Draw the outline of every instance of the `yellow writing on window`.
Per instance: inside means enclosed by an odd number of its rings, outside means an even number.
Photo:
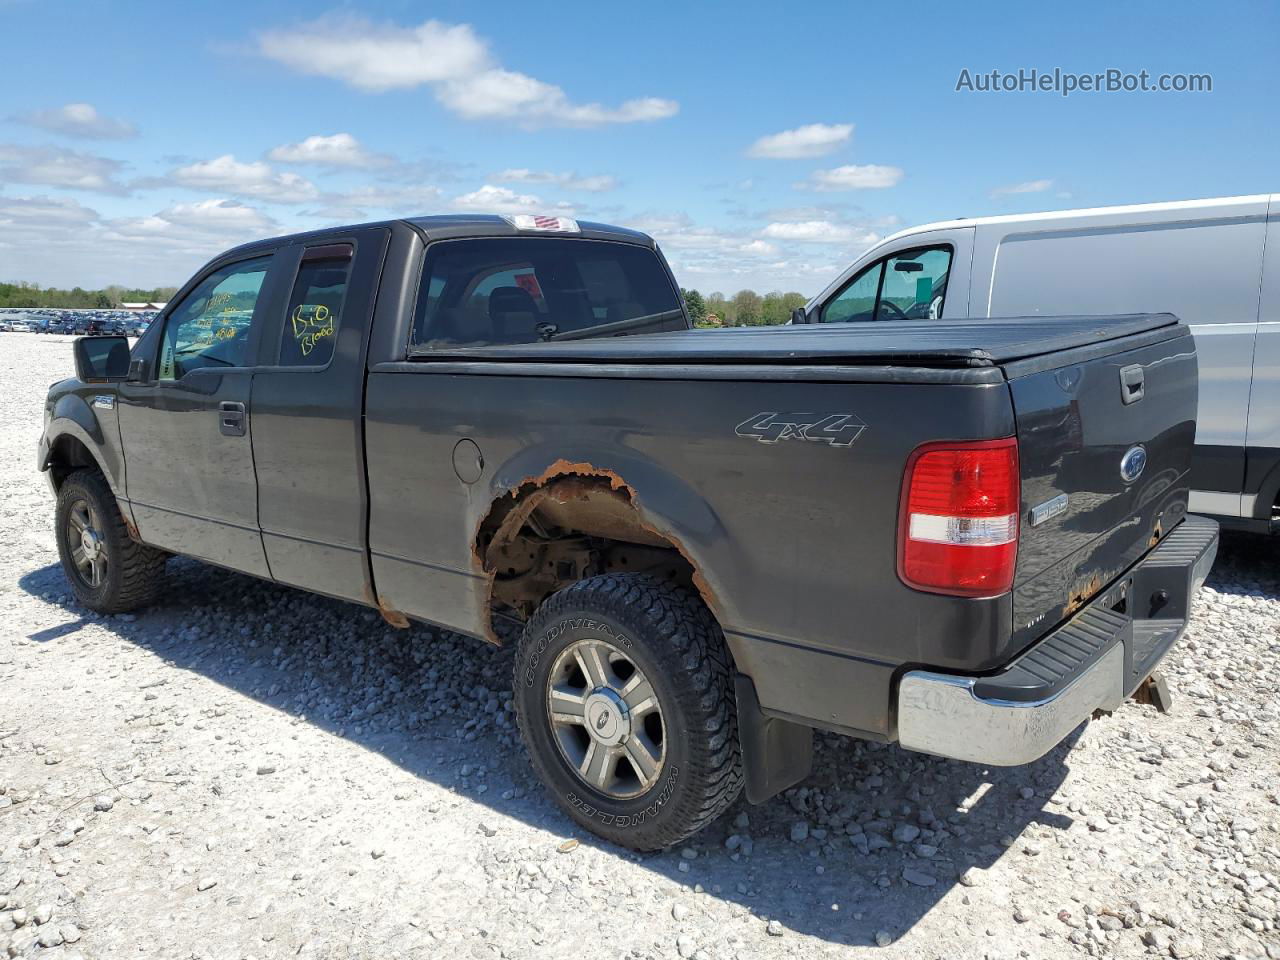
[[[329,308],[322,304],[299,304],[294,310],[290,318],[294,337],[304,357],[309,355],[320,340],[333,336],[335,332],[333,315]]]

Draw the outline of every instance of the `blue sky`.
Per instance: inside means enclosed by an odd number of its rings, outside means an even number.
[[[326,6],[315,2],[117,3],[0,0],[0,34],[7,37],[0,99],[0,278],[60,285],[177,285],[218,250],[255,237],[340,223],[440,211],[557,212],[635,226],[657,235],[683,285],[729,293],[744,287],[815,292],[872,241],[901,227],[946,217],[1280,191],[1275,106],[1280,77],[1280,3],[1043,5],[690,3],[670,4],[392,2]],[[957,93],[959,74],[1056,68],[1081,74],[1105,70],[1211,74],[1212,93]]]

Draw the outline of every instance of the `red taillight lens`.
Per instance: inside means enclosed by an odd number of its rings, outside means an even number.
[[[931,443],[916,449],[907,463],[899,529],[899,575],[907,585],[925,591],[968,596],[995,596],[1011,589],[1015,569],[1020,512],[1020,486],[1016,438],[989,441]]]

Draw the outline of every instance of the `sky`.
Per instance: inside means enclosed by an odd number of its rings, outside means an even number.
[[[220,250],[256,238],[346,223],[446,212],[555,213],[639,228],[656,236],[683,287],[731,294],[740,288],[816,293],[873,242],[906,226],[947,218],[1280,191],[1280,138],[1274,116],[1280,82],[1280,3],[915,4],[709,2],[672,4],[392,2],[95,2],[0,0],[4,57],[0,85],[0,280],[63,286],[177,286]],[[1055,71],[1210,75],[1212,92],[983,91],[983,75]]]

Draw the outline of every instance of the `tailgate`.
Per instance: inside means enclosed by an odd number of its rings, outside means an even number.
[[[1007,366],[1016,421],[1022,484],[1022,517],[1013,597],[1014,649],[1025,645],[1072,614],[1168,534],[1186,515],[1197,400],[1197,363],[1191,334],[1184,326],[1170,328],[1168,339],[1135,338],[1113,341],[1111,353],[1095,348]]]

